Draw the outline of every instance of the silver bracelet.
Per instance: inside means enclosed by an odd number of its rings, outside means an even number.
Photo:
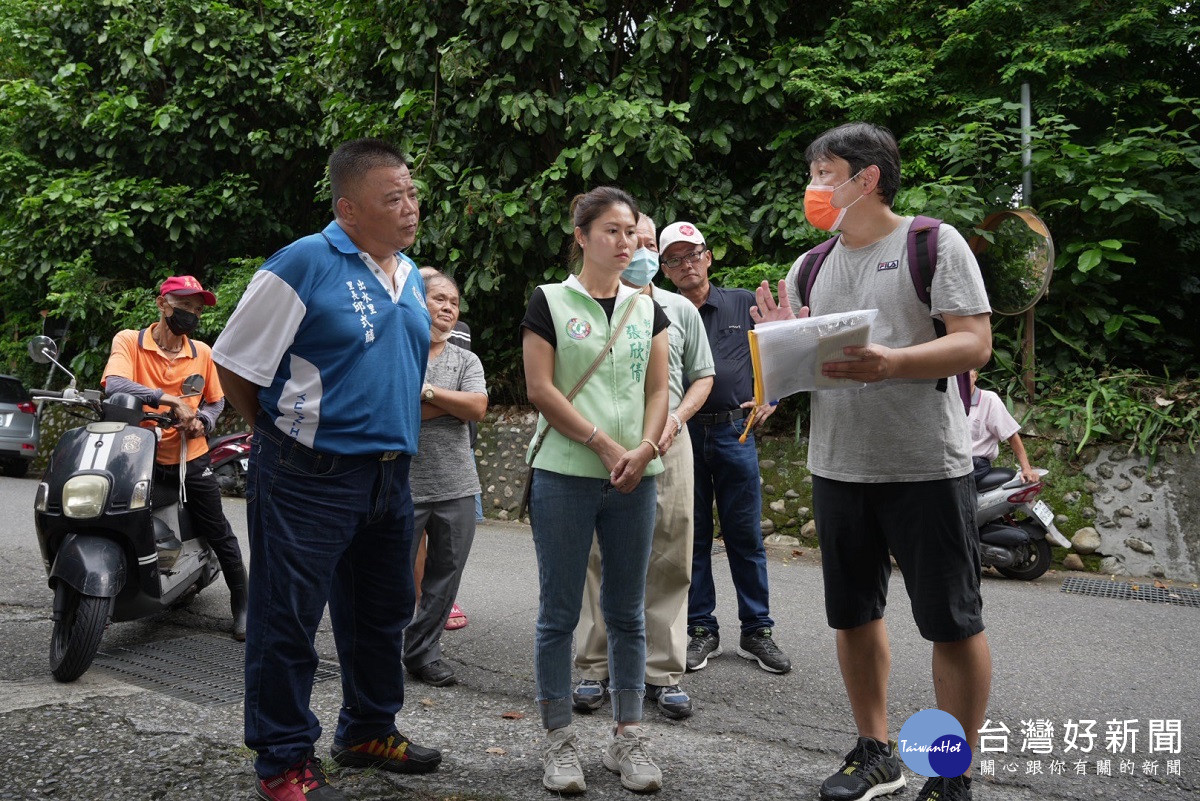
[[[676,412],[671,412],[670,415],[671,419],[676,423],[677,427],[676,435],[677,434],[684,429],[684,425],[679,415]]]
[[[596,436],[598,429],[598,425],[594,425],[591,434],[582,442],[585,446],[590,444]]]

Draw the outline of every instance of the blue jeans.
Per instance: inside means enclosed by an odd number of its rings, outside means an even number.
[[[255,769],[260,778],[275,776],[311,753],[322,730],[309,704],[318,659],[313,640],[327,602],[341,668],[343,699],[334,741],[351,745],[395,730],[395,716],[403,704],[403,632],[413,613],[414,589],[410,550],[413,526],[413,507],[408,483],[409,457],[345,456],[316,452],[287,437],[261,415],[255,427],[247,481],[247,514],[251,553],[245,673],[245,741],[257,754]]]
[[[714,497],[731,574],[736,593],[742,634],[775,625],[770,615],[766,555],[761,532],[761,492],[757,448],[752,433],[743,444],[738,442],[743,423],[719,423],[708,426],[689,420],[695,480],[694,546],[688,616],[688,628],[701,627],[716,634],[719,630],[715,614],[716,598],[711,556],[714,528],[712,509]]]
[[[570,724],[572,717],[571,684],[572,636],[578,622],[593,534],[598,542],[601,558],[601,608],[607,629],[610,688],[614,720],[627,723],[641,721],[645,667],[644,592],[655,518],[657,493],[655,477],[643,477],[634,492],[621,494],[605,479],[571,476],[535,469],[531,494],[531,524],[538,564],[540,593],[535,643],[535,678],[543,727],[553,730]]]

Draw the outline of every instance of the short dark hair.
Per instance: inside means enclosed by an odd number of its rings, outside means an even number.
[[[336,216],[338,200],[347,194],[357,182],[371,170],[381,167],[408,167],[407,162],[399,150],[389,143],[375,138],[362,138],[343,143],[330,155],[328,163],[333,209]]]
[[[579,228],[586,234],[590,231],[591,224],[602,214],[614,205],[625,204],[632,212],[636,223],[640,215],[638,205],[631,195],[619,188],[608,186],[602,186],[593,189],[587,193],[577,195],[571,200],[570,211],[574,227]],[[574,265],[582,260],[582,250],[572,236],[569,257],[569,264]]]
[[[846,123],[826,131],[810,144],[805,153],[806,162],[810,165],[816,160],[837,157],[849,162],[852,177],[872,164],[880,169],[879,190],[886,204],[891,207],[900,186],[900,170],[901,164],[898,146],[892,132],[885,127],[865,122]]]

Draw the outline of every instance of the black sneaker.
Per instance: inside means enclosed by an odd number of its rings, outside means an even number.
[[[706,667],[709,658],[719,656],[722,652],[720,646],[720,638],[716,632],[711,632],[697,625],[690,630],[690,638],[686,654],[686,670],[690,672],[700,670]]]
[[[738,654],[744,658],[756,661],[763,670],[774,673],[783,674],[791,671],[791,662],[778,646],[773,639],[772,629],[768,627],[741,636],[738,650]]]
[[[885,744],[868,737],[859,737],[856,746],[847,754],[840,769],[823,782],[820,791],[821,801],[861,801],[897,792],[906,785],[900,761],[895,752],[896,746],[895,741]]]
[[[678,685],[663,686],[650,684],[645,684],[646,699],[655,701],[664,715],[669,718],[678,720],[691,717],[693,713],[691,700],[688,694]]]
[[[573,707],[576,711],[588,713],[600,708],[603,704],[608,694],[608,679],[594,680],[582,679],[572,692]]]
[[[409,675],[425,684],[436,687],[448,686],[456,683],[457,679],[453,669],[439,659],[421,666],[408,668]]]
[[[348,767],[377,768],[395,773],[420,774],[431,772],[437,768],[442,758],[441,752],[435,749],[419,746],[394,730],[388,735],[352,745],[345,745],[334,742],[331,751],[332,758],[339,766]]]
[[[949,778],[935,777],[928,779],[918,794],[916,801],[972,801],[971,779],[963,776]]]

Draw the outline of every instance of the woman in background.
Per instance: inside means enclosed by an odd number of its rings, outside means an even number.
[[[454,672],[442,659],[440,639],[451,612],[475,533],[475,496],[481,490],[470,444],[469,422],[483,419],[488,401],[483,367],[476,355],[448,342],[459,315],[459,289],[452,278],[434,270],[425,279],[426,301],[432,321],[430,351],[421,400],[422,419],[418,451],[411,464],[410,483],[414,506],[414,530],[427,532],[419,599],[412,621],[405,630],[404,664],[412,678],[434,686],[447,686],[456,680]],[[414,537],[412,559],[417,561],[421,537]]]

